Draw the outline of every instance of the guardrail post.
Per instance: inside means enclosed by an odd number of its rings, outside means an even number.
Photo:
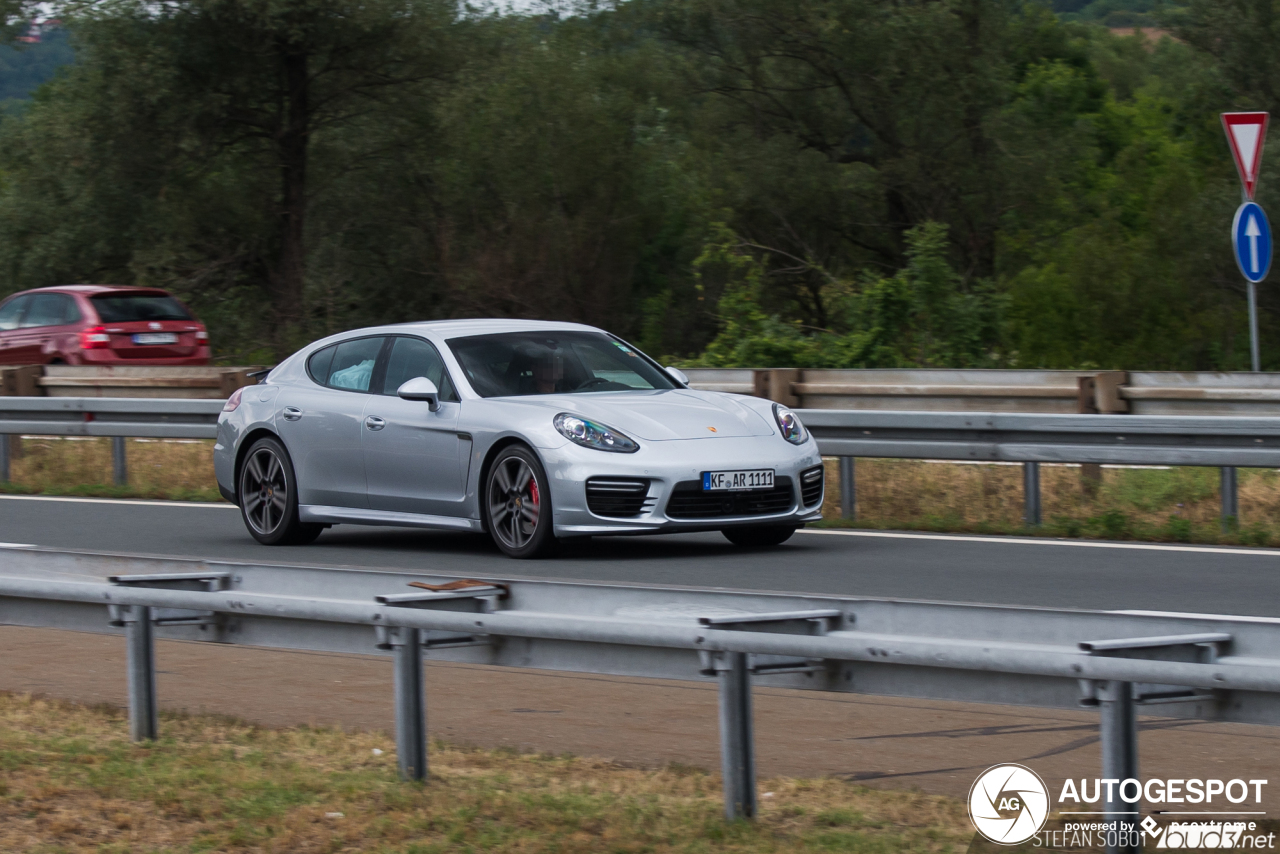
[[[725,814],[727,820],[750,819],[756,815],[756,802],[750,676],[747,653],[727,652],[719,670],[719,706],[722,773],[724,780]]]
[[[7,483],[11,480],[10,473],[10,436],[7,434],[0,434],[0,483]]]
[[[130,735],[133,741],[155,740],[158,736],[158,717],[152,608],[144,606],[131,606],[124,620],[127,657]]]
[[[421,630],[402,627],[395,630],[397,637],[391,641],[394,658],[394,693],[398,765],[401,778],[407,780],[425,780],[427,776],[427,743]]]
[[[111,439],[112,445],[113,481],[116,486],[128,485],[128,473],[125,437],[117,436]]]
[[[1098,699],[1101,710],[1100,731],[1102,755],[1105,821],[1118,823],[1115,844],[1106,845],[1107,854],[1129,854],[1140,850],[1137,826],[1139,802],[1128,803],[1121,798],[1122,783],[1126,780],[1138,780],[1137,730],[1133,683],[1110,681],[1099,685]],[[1115,781],[1108,789],[1106,781]]]
[[[841,510],[841,517],[847,520],[854,520],[856,516],[856,471],[854,458],[849,456],[840,456],[839,461],[839,479]]]
[[[1237,467],[1225,467],[1220,468],[1220,490],[1222,531],[1226,533],[1238,527],[1239,517]]]
[[[1041,496],[1039,462],[1024,462],[1024,524],[1029,527],[1038,527],[1041,523]]]

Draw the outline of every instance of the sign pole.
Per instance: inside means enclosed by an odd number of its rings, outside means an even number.
[[[1260,372],[1260,352],[1259,347],[1256,290],[1256,283],[1246,277],[1250,338],[1251,366],[1252,372]],[[1248,193],[1242,190],[1242,202],[1250,201]]]
[[[1260,372],[1260,358],[1258,336],[1256,293],[1256,284],[1248,281],[1248,302],[1252,372]]]

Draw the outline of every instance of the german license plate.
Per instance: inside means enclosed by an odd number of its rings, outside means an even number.
[[[137,345],[145,345],[176,344],[178,340],[177,334],[172,333],[139,333],[132,336],[133,343]]]
[[[735,491],[774,488],[774,471],[770,469],[758,470],[712,471],[702,472],[703,491]]]

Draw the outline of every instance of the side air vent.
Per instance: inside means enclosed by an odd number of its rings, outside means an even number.
[[[606,517],[621,518],[636,517],[652,506],[653,501],[647,497],[649,482],[643,479],[608,477],[598,477],[587,480],[586,491],[588,508],[595,515]]]
[[[822,503],[824,487],[824,469],[821,465],[802,472],[800,476],[803,506],[808,507]]]

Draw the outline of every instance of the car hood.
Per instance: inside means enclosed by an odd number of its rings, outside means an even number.
[[[765,418],[729,395],[688,389],[543,395],[504,399],[514,404],[550,410],[549,417],[565,412],[602,423],[634,438],[651,441],[767,436],[776,432]]]

